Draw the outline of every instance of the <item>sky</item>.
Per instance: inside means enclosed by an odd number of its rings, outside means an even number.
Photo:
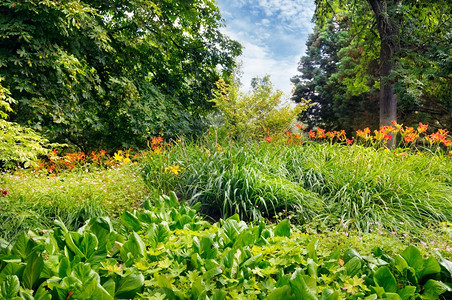
[[[282,90],[286,94],[290,94],[292,86],[289,78],[299,74],[297,67],[301,56],[305,55],[305,46],[308,36],[312,32],[313,24],[311,20],[315,9],[314,0],[216,0],[225,21],[226,27],[221,31],[231,38],[241,43],[243,47],[243,54],[239,59],[242,63],[242,69],[243,75],[241,79],[243,85],[242,90],[249,90],[251,79],[257,76],[270,75],[275,88]]]

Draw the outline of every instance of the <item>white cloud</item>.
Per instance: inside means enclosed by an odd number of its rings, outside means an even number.
[[[304,54],[305,45],[308,35],[312,30],[313,25],[311,21],[315,6],[313,0],[217,0],[223,16],[226,21],[227,26],[224,31],[227,35],[241,43],[244,47],[241,59],[243,63],[242,68],[243,74],[242,81],[245,91],[249,89],[252,77],[270,75],[275,87],[288,94],[291,90],[290,78],[297,74],[297,65],[300,58]]]

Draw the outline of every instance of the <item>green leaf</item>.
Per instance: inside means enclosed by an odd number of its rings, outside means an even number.
[[[227,292],[222,290],[217,289],[217,290],[214,291],[211,299],[214,300],[222,300],[226,299]]]
[[[330,289],[324,289],[322,292],[322,294],[320,300],[339,300],[341,299],[340,295],[338,291],[334,291]]]
[[[423,269],[424,261],[424,260],[420,252],[417,248],[413,246],[408,246],[400,255],[404,258],[408,265],[416,271],[416,274]]]
[[[355,256],[352,258],[344,265],[345,269],[347,275],[351,277],[355,276],[361,269],[362,265],[362,260],[357,256]]]
[[[22,278],[22,282],[24,287],[28,289],[33,289],[33,287],[36,282],[40,277],[40,275],[44,267],[44,262],[41,256],[40,257],[37,253],[33,253],[35,254],[31,255],[27,262]]]
[[[90,258],[96,253],[98,245],[98,240],[96,236],[93,233],[85,231],[83,235],[83,239],[81,243],[80,244],[79,248],[85,258],[89,259]]]
[[[146,235],[152,247],[156,247],[159,243],[166,243],[169,238],[171,232],[168,226],[167,222],[163,222],[159,224],[151,224],[148,231],[147,231]]]
[[[11,252],[12,254],[16,254],[20,256],[23,259],[25,259],[34,251],[32,250],[36,244],[24,233],[20,234],[13,246]]]
[[[293,293],[297,299],[312,300],[317,300],[317,293],[316,280],[309,276],[302,274],[300,270],[297,270],[292,276],[290,280],[290,284]]]
[[[290,237],[291,232],[290,223],[288,219],[286,219],[278,223],[274,230],[274,232],[275,236]]]
[[[18,277],[14,275],[7,275],[4,280],[0,285],[0,299],[8,299],[16,297],[19,292],[20,288],[20,283]]]
[[[295,299],[291,293],[291,288],[288,286],[287,285],[277,288],[270,293],[267,298],[269,300],[286,300]]]
[[[397,292],[401,298],[403,300],[407,300],[414,296],[416,291],[416,287],[414,286],[407,286],[402,289],[401,289]]]
[[[447,279],[452,280],[452,262],[443,258],[441,258],[439,262],[440,266],[442,271],[441,271],[445,279]]]
[[[121,223],[132,231],[136,232],[140,231],[141,227],[141,223],[140,222],[136,216],[125,210],[120,219],[121,219]]]
[[[397,270],[402,273],[404,269],[405,270],[408,266],[408,263],[406,261],[401,255],[397,254],[394,257],[394,264]]]
[[[143,286],[144,282],[144,277],[141,273],[137,274],[133,273],[123,278],[119,281],[115,294],[115,298],[125,299],[134,298],[137,292],[140,292]]]
[[[346,263],[354,257],[357,257],[362,259],[361,255],[355,250],[353,249],[348,249],[350,250],[346,251],[343,257],[344,262]]]
[[[307,256],[312,259],[316,262],[317,262],[317,248],[319,240],[317,239],[312,239],[314,240],[310,241],[306,247],[307,249]]]
[[[420,280],[421,280],[426,276],[434,274],[439,273],[441,272],[441,268],[439,264],[435,258],[434,257],[430,257],[430,258],[424,260],[423,269],[418,273],[419,279]]]
[[[398,286],[397,287],[397,282],[394,276],[388,267],[384,266],[385,267],[381,267],[375,272],[374,277],[375,283],[379,286],[384,288],[385,292],[390,292],[394,293],[397,292]]]
[[[438,299],[440,295],[446,292],[447,291],[452,291],[449,287],[442,282],[431,279],[429,279],[424,286],[424,290],[422,294],[422,296],[426,299]]]
[[[141,238],[137,233],[134,232],[133,231],[129,237],[129,240],[125,243],[124,244],[120,250],[121,256],[121,257],[125,262],[127,259],[127,253],[131,253],[133,257],[137,258],[146,256],[145,255],[145,251],[146,247],[145,244]]]

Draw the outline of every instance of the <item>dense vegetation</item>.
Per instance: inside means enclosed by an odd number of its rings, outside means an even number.
[[[296,86],[292,99],[298,102],[301,98],[310,99],[315,103],[302,117],[303,122],[331,130],[343,129],[350,131],[367,126],[374,128],[385,125],[394,120],[411,126],[419,122],[427,123],[438,128],[452,128],[452,62],[451,41],[452,21],[451,16],[452,6],[450,1],[407,1],[379,0],[355,1],[317,0],[316,25],[307,43],[306,56],[302,57],[299,64],[300,73],[291,79]],[[384,124],[378,121],[381,110],[383,87],[390,89],[387,97],[396,102],[391,104],[394,115]]]
[[[233,59],[241,53],[240,45],[220,33],[221,16],[214,0],[89,1],[5,0],[0,5],[0,299],[326,299],[452,299],[452,137],[443,125],[451,126],[451,19],[449,1],[317,1],[316,27],[308,42],[308,50],[300,65],[303,75],[292,80],[298,85],[293,98],[299,105],[285,105],[282,93],[274,90],[268,76],[253,78],[251,92],[240,92]],[[400,118],[407,126],[395,121],[395,101],[397,97]],[[380,102],[380,128],[376,121],[375,103]],[[295,122],[298,115],[305,123]]]
[[[208,0],[184,1],[39,1],[35,0],[19,1],[7,0],[0,3],[0,70],[1,86],[9,91],[14,112],[9,119],[32,128],[51,137],[53,141],[75,144],[85,151],[103,148],[108,150],[134,146],[143,147],[150,136],[160,134],[171,136],[178,134],[194,134],[204,129],[202,119],[212,106],[208,101],[212,96],[212,90],[220,75],[230,74],[234,65],[233,58],[242,52],[239,44],[220,33],[220,13],[214,1]]]

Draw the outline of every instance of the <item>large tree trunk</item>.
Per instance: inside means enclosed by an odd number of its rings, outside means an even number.
[[[377,25],[380,37],[381,44],[380,53],[380,126],[391,125],[391,121],[396,121],[397,117],[397,96],[393,90],[392,83],[389,78],[391,72],[395,65],[394,57],[399,50],[398,37],[398,25],[391,11],[388,11],[388,7],[394,6],[397,4],[397,0],[368,0],[376,17]]]

